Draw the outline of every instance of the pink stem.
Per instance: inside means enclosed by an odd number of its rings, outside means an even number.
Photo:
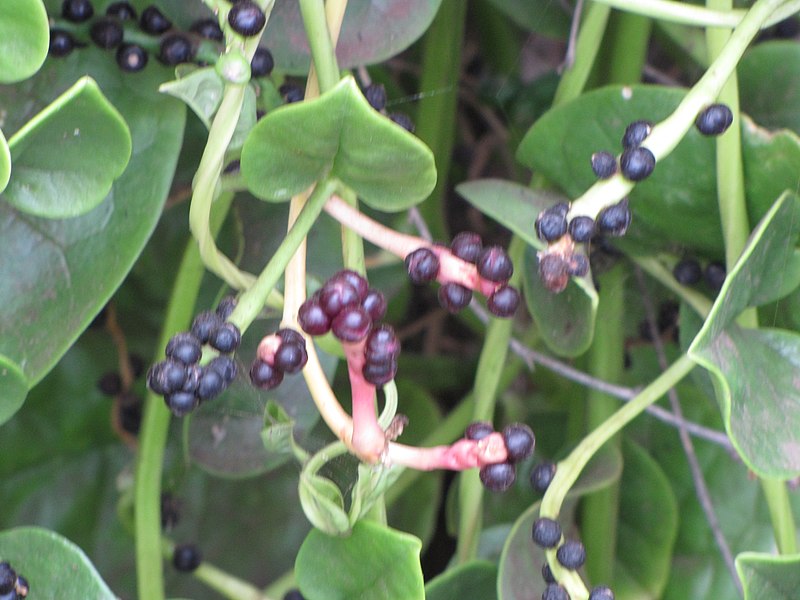
[[[504,462],[507,458],[507,452],[502,434],[495,432],[479,441],[462,439],[449,446],[438,446],[427,448],[421,448],[393,442],[389,443],[383,462],[388,465],[395,464],[426,471],[437,469],[445,469],[459,471]]]
[[[352,446],[358,455],[372,463],[378,462],[386,449],[386,439],[385,434],[378,423],[375,402],[375,387],[364,379],[363,374],[365,340],[353,343],[342,342],[347,361],[349,378],[351,383],[352,405],[353,431],[351,440]]]

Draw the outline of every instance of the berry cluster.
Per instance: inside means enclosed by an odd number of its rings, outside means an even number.
[[[253,385],[264,390],[274,389],[282,382],[285,374],[296,374],[307,364],[308,357],[305,338],[298,332],[289,328],[282,328],[275,333],[262,339],[258,347],[257,356],[250,369],[250,378]]]
[[[29,591],[29,585],[26,578],[16,572],[8,562],[4,561],[0,563],[0,600],[15,600],[27,598]]]
[[[451,313],[456,313],[470,304],[474,289],[487,295],[487,308],[494,315],[507,318],[513,316],[519,305],[520,299],[519,292],[507,283],[514,271],[512,260],[501,246],[484,246],[479,235],[472,232],[463,232],[453,237],[449,250],[441,246],[421,247],[407,254],[404,260],[409,277],[414,284],[422,284],[436,280],[442,283],[438,293],[439,303]],[[474,265],[474,273],[465,268],[465,264]],[[452,258],[459,259],[454,264]]]
[[[366,86],[363,90],[363,94],[372,108],[388,117],[392,121],[409,132],[414,133],[415,127],[413,120],[407,115],[401,112],[395,112],[387,113],[385,109],[386,108],[387,98],[385,87],[381,84],[372,83]]]
[[[224,298],[215,311],[206,311],[197,315],[192,324],[190,331],[177,333],[169,341],[165,350],[166,359],[152,366],[147,375],[147,385],[154,392],[164,396],[167,406],[175,416],[182,417],[192,411],[202,402],[216,397],[228,387],[237,374],[237,366],[233,359],[226,355],[235,352],[241,341],[241,333],[235,325],[226,321],[235,306],[235,298]],[[202,367],[199,362],[202,357],[204,343],[221,354]]]
[[[527,425],[520,423],[514,423],[507,426],[501,431],[507,454],[506,461],[482,466],[479,473],[481,481],[486,488],[495,492],[502,492],[508,490],[513,484],[516,479],[516,472],[515,465],[532,455],[535,447],[535,437],[533,432]],[[465,439],[479,441],[494,433],[493,425],[487,421],[472,422],[465,431]]]
[[[692,286],[698,284],[703,278],[709,288],[716,293],[720,290],[727,275],[725,266],[721,262],[711,261],[703,269],[698,261],[689,257],[680,260],[673,268],[673,275],[678,283],[683,285]]]

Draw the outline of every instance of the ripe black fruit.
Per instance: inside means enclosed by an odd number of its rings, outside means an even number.
[[[409,277],[413,283],[418,284],[426,283],[435,279],[438,274],[440,265],[438,257],[428,248],[423,247],[413,251],[406,256],[404,260]]]
[[[616,173],[617,167],[616,157],[611,153],[604,151],[592,153],[591,160],[591,167],[596,176],[601,179],[608,179]]]
[[[97,20],[90,26],[90,36],[93,42],[99,47],[105,49],[110,49],[115,48],[121,44],[123,39],[123,29],[117,20],[112,17],[105,17]]]
[[[331,329],[335,336],[342,341],[349,342],[357,342],[365,338],[369,332],[372,324],[372,321],[364,308],[359,305],[344,308],[333,320],[331,325]]]
[[[726,268],[721,262],[711,262],[706,267],[704,271],[704,277],[707,284],[713,291],[718,292],[724,283],[726,276]]]
[[[545,493],[556,473],[556,464],[548,461],[537,464],[531,471],[530,479],[532,487],[539,493]]]
[[[69,32],[58,29],[51,29],[50,31],[49,54],[54,57],[59,58],[66,56],[71,53],[75,46],[74,40]]]
[[[264,13],[257,4],[249,0],[245,0],[235,4],[228,13],[228,22],[232,30],[245,37],[251,37],[256,35],[266,25],[266,18]]]
[[[190,27],[190,31],[205,39],[217,41],[223,41],[224,35],[216,19],[212,19],[201,19],[192,23]]]
[[[539,239],[548,243],[553,242],[561,238],[567,232],[567,223],[566,216],[569,210],[569,205],[566,203],[559,203],[546,209],[540,213],[536,220],[535,226]]]
[[[128,20],[136,20],[137,16],[136,10],[134,8],[130,3],[123,1],[111,3],[106,9],[106,15],[115,17],[121,21]]]
[[[89,20],[94,15],[94,9],[90,0],[64,0],[62,4],[62,15],[66,20],[77,23]]]
[[[276,331],[276,335],[285,343],[296,344],[302,345],[300,346],[305,347],[305,338],[297,331],[291,328],[282,328]]]
[[[331,319],[322,308],[319,303],[318,299],[312,298],[303,302],[298,311],[298,323],[305,332],[313,336],[326,334],[330,330]]]
[[[301,593],[298,589],[291,589],[283,596],[283,600],[305,600],[304,596]]]
[[[216,330],[213,336],[209,341],[210,345],[219,352],[226,353],[234,352],[238,348],[241,341],[241,334],[238,328],[231,323],[225,322]]]
[[[388,115],[389,119],[404,129],[410,132],[410,133],[414,133],[415,129],[415,125],[411,118],[404,113],[400,112],[393,112]]]
[[[542,594],[542,600],[570,600],[568,593],[565,588],[560,585],[556,583],[551,583],[546,586],[545,590]]]
[[[183,386],[186,378],[186,367],[183,363],[170,359],[157,363],[148,370],[147,377],[147,385],[154,393],[163,395],[180,390]]]
[[[221,375],[226,386],[230,384],[235,379],[238,369],[236,362],[231,358],[227,356],[217,356],[209,362],[206,366],[207,369],[212,369],[216,371]]]
[[[327,281],[319,291],[319,303],[325,313],[332,319],[341,312],[344,308],[358,305],[360,301],[359,291],[348,281],[342,277],[333,277]]]
[[[223,320],[227,320],[229,318],[236,307],[238,302],[236,297],[228,295],[222,298],[216,308],[216,312]]]
[[[187,543],[175,545],[172,562],[175,569],[181,572],[192,572],[199,566],[202,561],[202,554],[195,544]]]
[[[250,371],[250,378],[253,385],[261,389],[269,390],[278,386],[282,381],[284,376],[283,372],[275,368],[262,360],[256,359],[252,365]]]
[[[219,328],[224,322],[223,318],[219,316],[216,312],[207,311],[203,311],[196,316],[193,321],[191,327],[191,332],[200,342],[204,344],[208,342]]]
[[[255,52],[251,61],[251,77],[265,77],[271,74],[274,67],[274,59],[270,51],[266,48],[262,47],[258,47]]]
[[[140,19],[140,28],[146,33],[154,35],[159,35],[167,31],[172,27],[172,23],[167,17],[163,15],[157,7],[150,5],[143,10]]]
[[[182,332],[172,336],[168,342],[165,351],[166,356],[173,359],[188,365],[197,363],[202,355],[202,350],[200,342],[195,336],[187,332]]]
[[[0,562],[0,593],[5,594],[13,590],[17,579],[17,575],[15,571],[8,562],[2,561],[4,562]]]
[[[159,61],[166,66],[173,66],[191,61],[194,51],[191,41],[183,34],[177,33],[164,36],[161,41],[159,51]]]
[[[178,417],[182,417],[188,414],[196,408],[198,404],[198,399],[193,392],[180,391],[165,395],[165,402],[167,406],[173,414]]]
[[[387,99],[385,88],[382,84],[369,84],[364,90],[364,95],[372,108],[378,111],[382,111],[385,107]]]
[[[483,439],[494,432],[493,424],[488,421],[477,421],[469,424],[465,431],[465,438],[471,440],[477,441]]]
[[[631,221],[631,213],[627,198],[615,204],[601,210],[596,219],[596,225],[601,232],[608,235],[616,236],[620,236],[624,235]]]
[[[496,492],[503,492],[509,489],[513,485],[516,475],[514,467],[509,463],[505,462],[483,466],[480,470],[479,476],[484,486],[491,491]]]
[[[552,583],[556,583],[555,577],[553,575],[548,563],[546,562],[542,565],[541,572],[544,581],[548,584]]]
[[[726,104],[712,104],[699,113],[696,119],[695,124],[700,133],[707,136],[719,135],[725,132],[731,126],[733,119],[733,115],[731,110]]]
[[[383,386],[395,377],[397,370],[397,361],[393,359],[387,362],[374,363],[367,361],[362,370],[362,375],[367,382],[377,387]]]
[[[519,306],[520,300],[519,292],[513,286],[503,285],[494,291],[489,297],[487,301],[487,309],[496,316],[503,318],[509,318],[513,316]]]
[[[357,292],[359,301],[363,301],[369,289],[368,281],[360,274],[353,270],[345,269],[335,273],[332,279],[343,280],[349,283]]]
[[[381,324],[372,328],[366,339],[365,348],[365,358],[368,362],[379,363],[388,362],[396,359],[400,352],[400,344],[392,327],[385,324]]]
[[[298,343],[284,341],[277,349],[274,356],[274,366],[288,374],[293,374],[298,372],[307,364],[308,357],[304,341],[302,344]]]
[[[622,144],[624,148],[634,148],[640,145],[652,131],[653,123],[645,120],[639,120],[629,124],[624,133],[622,140]]]
[[[613,592],[609,587],[600,585],[593,588],[590,593],[588,600],[614,600],[615,596]]]
[[[500,283],[506,282],[513,275],[513,264],[510,258],[504,249],[498,246],[491,246],[483,249],[478,258],[476,265],[478,273],[481,277],[490,281]]]
[[[149,56],[146,50],[140,46],[135,44],[122,44],[118,49],[116,53],[116,59],[117,63],[122,70],[126,72],[138,72],[145,68],[147,64]]]
[[[440,305],[452,313],[456,313],[468,306],[472,298],[472,290],[457,283],[449,282],[444,284],[439,288],[438,297]]]
[[[590,241],[594,234],[595,226],[594,220],[590,216],[581,215],[572,218],[569,223],[568,228],[569,233],[574,242],[581,243]]]
[[[201,375],[195,392],[199,400],[203,401],[211,399],[219,395],[225,389],[226,385],[222,375],[216,370],[207,366],[201,370]]]
[[[296,84],[290,83],[284,83],[279,88],[279,92],[287,104],[292,103],[303,101],[304,95],[302,88]]]
[[[553,548],[557,546],[561,538],[562,531],[558,522],[552,519],[545,517],[540,517],[534,523],[532,529],[532,539],[538,545],[544,548]]]
[[[574,570],[580,568],[584,563],[586,559],[586,552],[582,543],[575,540],[567,540],[557,549],[556,556],[560,564],[566,568]]]
[[[481,236],[476,233],[468,231],[464,231],[456,235],[451,242],[450,247],[452,254],[461,259],[470,263],[476,263],[483,248]]]
[[[702,271],[701,267],[697,261],[690,258],[684,258],[676,264],[673,270],[673,274],[677,282],[683,285],[693,285],[699,282],[702,277]]]
[[[387,303],[384,294],[378,290],[371,287],[367,292],[361,303],[362,307],[366,310],[370,317],[374,321],[378,321],[385,315],[387,308]]]
[[[623,176],[632,181],[641,181],[648,177],[653,171],[655,167],[656,161],[654,156],[650,150],[644,147],[636,147],[624,150],[620,158],[620,168]]]
[[[502,433],[508,455],[507,460],[512,463],[521,461],[531,456],[534,450],[535,442],[535,437],[533,432],[530,427],[522,423],[514,423],[504,427]]]

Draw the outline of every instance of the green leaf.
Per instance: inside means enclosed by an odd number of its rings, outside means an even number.
[[[544,287],[538,274],[538,261],[536,250],[544,247],[535,232],[535,221],[541,210],[565,200],[563,196],[540,190],[534,190],[512,182],[496,179],[486,179],[460,184],[455,190],[474,206],[525,240],[530,245],[526,250],[523,266],[523,280],[524,296],[529,310],[535,321],[544,341],[553,351],[562,356],[578,356],[590,346],[593,337],[598,298],[590,273],[580,278],[572,278],[564,292],[556,295]]]
[[[771,129],[788,128],[800,135],[800,48],[795,41],[781,40],[757,44],[746,53],[737,68],[742,107],[760,125]]]
[[[2,390],[2,395],[0,395],[0,424],[6,422],[22,405],[25,399],[28,389],[27,379],[19,366],[5,356],[0,355],[0,390]]]
[[[40,68],[47,55],[49,44],[49,28],[46,10],[41,0],[4,0],[0,4],[0,83],[13,83],[30,77]]]
[[[752,552],[745,552],[737,556],[735,563],[744,588],[744,600],[792,600],[797,597],[797,592],[800,586],[800,554],[778,556]]]
[[[292,451],[294,422],[288,415],[282,406],[273,400],[268,400],[264,413],[264,428],[261,433],[261,438],[268,453],[286,454],[291,455]]]
[[[566,38],[569,32],[572,16],[561,3],[550,0],[490,0],[493,5],[518,25],[526,30],[539,33],[549,37]]]
[[[3,199],[21,211],[36,216],[52,218],[65,218],[83,215],[100,204],[109,192],[114,181],[124,170],[131,156],[131,137],[126,123],[111,103],[105,98],[94,80],[87,76],[83,78],[32,119],[8,141],[14,167],[7,187],[3,194]]]
[[[82,550],[70,541],[54,532],[36,527],[21,527],[0,533],[0,560],[10,562],[17,573],[25,576],[31,584],[32,598],[58,598],[64,600],[83,600],[87,598],[115,600],[116,595],[112,593]]]
[[[207,129],[211,127],[211,121],[221,102],[224,90],[224,82],[213,66],[195,69],[175,80],[164,83],[159,87],[159,91],[170,95],[186,103],[203,123]]]
[[[462,600],[466,598],[474,598],[484,600],[497,600],[496,586],[497,568],[492,562],[476,560],[449,569],[428,582],[425,589],[426,595],[426,600]]]
[[[344,501],[340,490],[334,482],[324,477],[308,473],[304,470],[300,475],[299,486],[299,497],[304,512],[314,527],[327,534],[335,536],[350,534],[350,520],[344,509]]]
[[[10,178],[11,164],[11,158],[8,144],[1,129],[0,131],[0,194],[4,190]]]
[[[783,292],[781,267],[791,255],[799,234],[797,218],[800,205],[796,196],[787,192],[778,199],[771,210],[757,226],[740,258],[729,274],[703,327],[689,349],[689,356],[711,372],[715,382],[715,389],[729,436],[746,464],[759,475],[786,479],[800,473],[800,387],[794,374],[800,366],[800,336],[794,332],[764,329],[755,330],[742,328],[734,322],[744,308],[765,304],[774,300]]]
[[[334,176],[349,186],[371,207],[385,211],[399,211],[410,207],[424,199],[435,186],[436,172],[432,153],[421,141],[370,107],[352,77],[346,77],[333,89],[317,99],[289,105],[271,112],[254,127],[242,150],[241,169],[250,190],[260,198],[273,201],[282,201],[305,190],[325,176]]]
[[[295,574],[301,591],[305,597],[332,600],[419,600],[424,599],[423,577],[419,561],[420,541],[414,537],[370,521],[360,521],[354,526],[351,536],[343,538],[329,536],[317,530],[312,530],[302,544],[295,563]]]

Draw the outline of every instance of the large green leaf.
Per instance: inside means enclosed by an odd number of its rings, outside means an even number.
[[[224,82],[213,66],[194,69],[192,71],[183,73],[183,69],[179,69],[180,78],[161,85],[159,89],[163,92],[179,99],[187,104],[208,129],[211,126],[211,121],[221,102],[224,90]]]
[[[112,593],[82,550],[70,541],[54,532],[36,527],[21,527],[0,533],[0,560],[8,561],[18,574],[25,575],[31,585],[31,598],[70,600],[82,600],[89,598],[100,600],[114,600],[117,596]]]
[[[743,583],[745,600],[792,600],[796,598],[800,587],[800,554],[780,556],[750,552],[746,552],[736,556],[736,568]]]
[[[13,167],[8,186],[2,196],[4,200],[23,212],[40,217],[65,218],[82,215],[98,205],[106,197],[114,181],[125,169],[131,154],[131,137],[126,123],[114,107],[103,95],[94,80],[87,76],[82,78],[10,138],[9,143]]]
[[[742,107],[749,114],[761,125],[772,129],[789,128],[800,135],[800,46],[794,41],[773,41],[757,45],[747,52],[737,68]]]
[[[519,26],[529,31],[536,32],[551,37],[559,37],[564,38],[568,35],[571,21],[571,15],[564,4],[550,0],[490,0],[493,5],[505,14]]]
[[[462,600],[468,598],[474,598],[484,600],[497,600],[496,586],[497,568],[492,562],[477,560],[460,565],[448,570],[431,580],[425,587],[426,600]]]
[[[336,87],[317,99],[289,105],[271,112],[255,126],[242,149],[241,169],[250,191],[262,199],[282,201],[305,190],[328,174],[336,177],[349,186],[370,206],[385,211],[404,210],[426,198],[435,185],[436,174],[433,156],[425,144],[371,108],[351,77],[346,77]]]
[[[42,0],[4,0],[0,5],[0,83],[11,83],[28,78],[40,68],[47,55],[49,43],[49,30],[47,14]]]
[[[9,180],[11,168],[11,158],[8,144],[1,129],[0,131],[0,194],[4,190]]]
[[[782,281],[782,266],[790,257],[800,232],[798,225],[799,204],[796,196],[788,192],[781,196],[753,233],[746,248],[730,273],[704,325],[689,350],[689,356],[711,372],[727,430],[733,443],[748,466],[760,475],[784,478],[800,474],[800,384],[794,374],[800,366],[800,336],[793,332],[768,329],[743,329],[735,321],[741,311],[750,306],[758,306],[777,299],[785,290]]]
[[[313,529],[302,544],[295,563],[295,574],[301,591],[306,597],[333,600],[420,600],[424,599],[423,578],[419,561],[420,543],[418,539],[373,522],[362,520],[355,524],[349,537],[333,537]]]

